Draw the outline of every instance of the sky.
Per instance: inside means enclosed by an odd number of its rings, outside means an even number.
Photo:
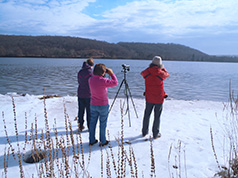
[[[28,35],[37,36],[41,35],[60,36],[68,36],[94,39],[111,43],[126,42],[166,43],[171,43],[180,44],[194,48],[210,55],[238,55],[238,0],[141,0],[36,0],[0,0],[0,34],[9,35]]]

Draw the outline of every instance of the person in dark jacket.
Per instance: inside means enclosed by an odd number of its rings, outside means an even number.
[[[160,137],[161,136],[159,128],[160,126],[160,116],[161,116],[164,99],[166,96],[164,89],[163,81],[168,77],[169,77],[169,74],[164,67],[162,63],[162,58],[159,56],[155,56],[152,61],[152,62],[148,68],[141,72],[141,74],[145,80],[145,91],[146,107],[144,113],[143,123],[142,130],[142,136],[146,136],[148,133],[148,129],[150,116],[153,109],[154,107],[154,120],[152,128],[153,136],[155,139]]]
[[[88,60],[84,62],[81,69],[78,73],[78,118],[79,128],[81,132],[85,127],[84,126],[84,118],[85,110],[86,108],[87,118],[87,126],[89,130],[90,116],[90,108],[91,94],[88,82],[88,80],[92,75],[92,69],[94,65],[94,61],[93,58],[89,58]]]

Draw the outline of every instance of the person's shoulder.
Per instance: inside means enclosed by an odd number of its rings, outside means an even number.
[[[161,68],[157,66],[152,66],[154,67],[150,67],[150,71],[155,72],[160,72],[161,70]]]
[[[150,68],[151,67],[148,67],[141,72],[141,73],[148,72]]]

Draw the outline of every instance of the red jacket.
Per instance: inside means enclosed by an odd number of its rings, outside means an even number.
[[[165,68],[161,69],[157,66],[152,66],[154,67],[149,67],[143,71],[142,70],[141,74],[145,80],[145,93],[146,101],[150,103],[160,104],[164,102],[164,94],[165,96],[163,81],[164,80],[168,77],[169,77],[169,73],[167,72]]]

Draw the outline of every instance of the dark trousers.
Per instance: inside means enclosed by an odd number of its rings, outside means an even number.
[[[89,130],[89,125],[91,116],[90,111],[90,98],[79,98],[78,96],[78,124],[79,122],[81,129],[84,123],[84,119],[85,109],[86,111],[87,117],[86,115],[87,121],[87,126]]]
[[[146,102],[146,108],[145,108],[143,121],[142,134],[144,135],[148,134],[148,130],[150,118],[151,113],[153,108],[154,108],[154,120],[152,128],[153,136],[154,137],[155,137],[159,134],[160,120],[161,112],[162,114],[163,103],[159,104],[157,104]]]

